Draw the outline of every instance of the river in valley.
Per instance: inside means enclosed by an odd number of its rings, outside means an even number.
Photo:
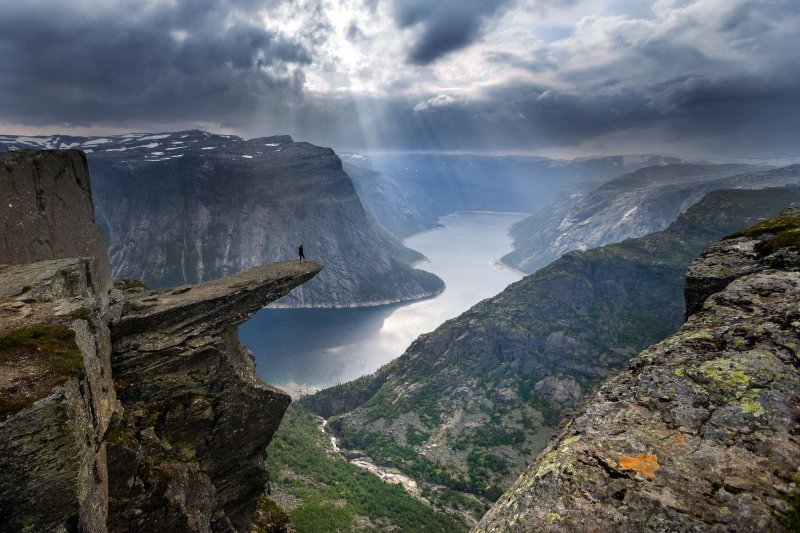
[[[446,320],[457,316],[481,300],[499,293],[509,284],[521,278],[521,273],[498,265],[496,260],[512,249],[508,228],[525,215],[505,213],[465,212],[440,218],[441,227],[414,235],[404,241],[405,245],[424,254],[429,259],[415,266],[436,274],[446,282],[446,289],[438,296],[421,301],[372,307],[333,309],[309,309],[265,308],[240,328],[240,340],[254,352],[258,372],[266,381],[293,391],[303,387],[322,388],[345,382],[372,372],[402,354],[412,341],[421,334],[435,329]]]

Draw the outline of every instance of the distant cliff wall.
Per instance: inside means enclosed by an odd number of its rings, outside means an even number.
[[[411,268],[403,259],[411,252],[390,236],[381,233],[368,218],[350,178],[344,171],[340,160],[331,149],[293,141],[287,136],[245,140],[237,138],[187,132],[156,140],[169,157],[152,157],[153,148],[97,151],[89,156],[95,184],[98,218],[108,235],[110,259],[115,277],[142,278],[156,288],[206,282],[264,263],[296,259],[299,244],[304,244],[306,256],[327,265],[318,278],[299,288],[281,302],[286,305],[329,307],[363,305],[418,299],[438,293],[444,283],[432,274]]]
[[[588,249],[645,235],[665,228],[681,213],[698,202],[710,191],[724,189],[756,189],[789,185],[800,185],[800,166],[794,165],[777,169],[763,170],[753,166],[730,164],[690,164],[685,163],[643,168],[616,178],[589,192],[575,194],[551,205],[546,211],[538,213],[515,224],[511,231],[515,249],[502,258],[503,262],[527,272],[535,272],[569,251]]]

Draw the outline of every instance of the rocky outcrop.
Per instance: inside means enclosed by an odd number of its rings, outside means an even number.
[[[89,177],[84,154],[77,151],[47,151],[6,152],[0,156],[0,524],[2,531],[78,529],[98,532],[105,527],[107,512],[106,448],[104,437],[114,411],[118,409],[111,374],[111,344],[107,314],[108,290],[111,286],[110,271],[102,235],[95,224]]]
[[[756,272],[768,269],[779,269],[793,266],[797,260],[797,249],[786,245],[798,241],[797,233],[800,226],[800,208],[792,208],[786,210],[778,217],[767,220],[743,231],[735,233],[723,240],[710,246],[704,251],[703,260],[693,262],[687,271],[685,294],[687,317],[701,310],[706,298],[722,290],[734,280]]]
[[[328,427],[338,434],[342,448],[365,451],[377,464],[396,466],[422,484],[444,485],[453,490],[474,495],[484,502],[493,501],[518,477],[532,456],[541,451],[562,417],[567,415],[593,387],[622,367],[643,348],[673,333],[683,323],[683,283],[685,269],[707,244],[766,216],[771,216],[800,199],[800,187],[755,190],[714,191],[664,231],[593,250],[570,253],[416,340],[404,354],[371,376],[325,390],[301,402],[329,419]]]
[[[114,306],[120,315],[112,324],[114,378],[125,412],[112,428],[109,440],[110,513],[109,526],[113,529],[151,530],[156,529],[189,530],[240,531],[247,530],[267,480],[265,449],[291,400],[287,394],[264,383],[256,374],[253,356],[237,339],[237,328],[267,303],[286,295],[292,288],[312,278],[322,269],[318,264],[290,262],[257,267],[205,285],[136,293]]]
[[[545,210],[519,222],[512,229],[515,250],[504,257],[503,262],[527,272],[533,272],[570,251],[588,249],[645,235],[665,228],[681,213],[713,190],[743,188],[752,189],[800,184],[800,166],[795,165],[779,169],[759,171],[754,166],[725,164],[688,164],[687,163],[644,168],[614,179],[591,191],[578,192],[551,205]]]
[[[106,523],[108,496],[105,435],[113,413],[117,409],[110,365],[111,342],[107,322],[103,319],[102,284],[98,287],[93,259],[71,258],[16,265],[0,265],[0,531],[54,531],[63,530],[102,531]]]
[[[689,268],[686,295],[690,315],[685,325],[674,335],[642,352],[619,374],[604,382],[480,523],[476,531],[572,530],[579,531],[608,529],[704,531],[711,530],[772,531],[796,528],[800,520],[798,481],[800,446],[796,437],[800,429],[800,307],[800,209],[761,223],[709,247]]]
[[[49,259],[72,257],[96,257],[93,265],[94,277],[102,290],[98,296],[105,298],[105,293],[110,287],[110,270],[105,241],[95,222],[91,188],[85,154],[77,150],[58,151],[45,150],[36,152],[25,151],[0,153],[0,257],[0,264],[23,264]]]
[[[25,262],[24,251],[57,258],[24,264],[0,265],[0,531],[72,531],[137,530],[250,531],[253,521],[264,518],[258,508],[266,489],[265,450],[289,402],[289,396],[263,382],[255,372],[253,356],[237,340],[237,326],[263,307],[321,272],[319,263],[279,263],[253,268],[205,285],[150,291],[134,285],[125,290],[111,289],[105,252],[98,252],[99,234],[91,215],[91,199],[86,161],[78,151],[14,152],[1,159],[13,161],[9,190],[20,194],[8,199],[25,232],[11,228],[4,254],[16,263]],[[0,204],[0,220],[9,225],[12,218]],[[100,254],[96,257],[57,257],[63,254]],[[72,224],[69,230],[53,227],[60,223]],[[47,209],[29,212],[41,204]]]

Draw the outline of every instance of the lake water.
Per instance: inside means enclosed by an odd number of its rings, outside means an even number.
[[[424,254],[429,259],[416,267],[435,273],[446,282],[446,289],[436,297],[417,302],[360,308],[324,309],[263,309],[239,329],[240,340],[254,352],[258,372],[267,382],[292,389],[297,386],[322,388],[348,381],[372,372],[403,353],[413,340],[423,333],[431,331],[448,319],[456,317],[476,303],[500,292],[509,284],[521,278],[521,273],[498,266],[495,261],[513,248],[508,231],[511,225],[525,217],[521,214],[468,212],[449,215],[439,220],[442,227],[414,235],[403,242],[407,246]]]

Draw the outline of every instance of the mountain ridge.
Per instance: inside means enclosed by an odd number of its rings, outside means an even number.
[[[800,184],[800,165],[763,170],[743,165],[683,163],[658,167],[648,167],[615,178],[592,190],[578,192],[553,204],[546,210],[517,223],[512,229],[515,250],[503,257],[503,262],[530,273],[571,250],[590,248],[663,229],[683,211],[698,201],[708,192],[715,189],[754,188]]]
[[[554,439],[473,531],[576,531],[608,527],[655,531],[671,530],[702,531],[710,529],[753,531],[795,530],[800,522],[796,479],[800,447],[797,442],[800,375],[798,360],[800,337],[800,241],[800,208],[793,208],[711,245],[689,267],[686,291],[687,323],[674,335],[644,350],[622,371],[603,383],[565,424]]]

